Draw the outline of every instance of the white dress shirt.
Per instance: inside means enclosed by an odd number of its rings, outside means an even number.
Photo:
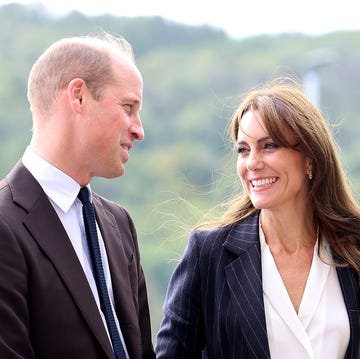
[[[311,267],[299,309],[297,314],[291,301],[264,236],[260,226],[260,235],[264,301],[267,332],[271,356],[274,359],[343,359],[347,349],[350,337],[350,325],[335,267],[328,264],[333,262],[329,246],[323,242],[321,249],[321,259],[318,254],[318,242],[316,242]]]
[[[106,330],[108,333],[105,316],[101,310],[99,297],[95,279],[93,274],[90,256],[88,248],[82,212],[82,205],[77,196],[81,187],[77,182],[39,156],[28,147],[23,155],[22,161],[24,165],[36,179],[48,197],[65,229],[72,244],[86,276],[95,299]],[[113,291],[107,256],[102,236],[97,223],[97,230],[105,277],[108,288],[111,303],[115,315]],[[126,354],[127,358],[129,358],[116,314],[115,319]]]

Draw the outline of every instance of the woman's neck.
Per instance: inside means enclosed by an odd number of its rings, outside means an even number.
[[[311,213],[301,215],[298,213],[283,213],[266,210],[262,210],[260,216],[260,221],[262,229],[264,233],[266,242],[274,253],[282,251],[289,253],[294,253],[305,247],[313,247],[316,242],[316,232]]]

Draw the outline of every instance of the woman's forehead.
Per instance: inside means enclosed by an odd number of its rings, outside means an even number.
[[[266,137],[271,138],[275,141],[277,139],[289,143],[293,143],[296,137],[295,135],[286,124],[284,120],[277,121],[276,124],[267,123],[266,119],[264,119],[260,111],[254,109],[250,109],[245,112],[239,121],[238,132],[238,139],[241,137],[246,137],[256,139],[261,139]]]

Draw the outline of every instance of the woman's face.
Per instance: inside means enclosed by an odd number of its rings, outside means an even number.
[[[240,178],[244,190],[248,195],[255,208],[277,210],[284,208],[288,210],[295,209],[306,206],[308,199],[308,177],[307,173],[310,168],[310,161],[302,152],[289,148],[282,147],[274,142],[265,128],[263,121],[258,111],[254,110],[250,110],[243,115],[240,123],[237,140],[238,159],[237,162],[237,172]],[[288,139],[290,143],[297,143],[289,134]]]

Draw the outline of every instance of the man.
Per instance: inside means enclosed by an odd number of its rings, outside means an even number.
[[[28,83],[28,96],[33,117],[33,135],[29,146],[19,162],[0,184],[0,358],[91,359],[122,357],[115,354],[115,347],[119,344],[127,359],[155,357],[151,341],[150,321],[144,275],[139,260],[139,253],[135,230],[131,219],[124,209],[90,191],[91,201],[96,214],[96,225],[101,257],[100,261],[105,277],[106,294],[111,303],[106,315],[102,301],[103,289],[99,289],[85,229],[82,202],[77,198],[80,188],[87,187],[94,176],[110,178],[121,176],[134,141],[143,139],[144,133],[139,114],[142,103],[143,84],[141,75],[135,64],[131,47],[124,39],[105,34],[99,37],[83,37],[62,39],[50,46],[36,62],[31,70]],[[112,316],[120,344],[113,340],[107,316]]]

